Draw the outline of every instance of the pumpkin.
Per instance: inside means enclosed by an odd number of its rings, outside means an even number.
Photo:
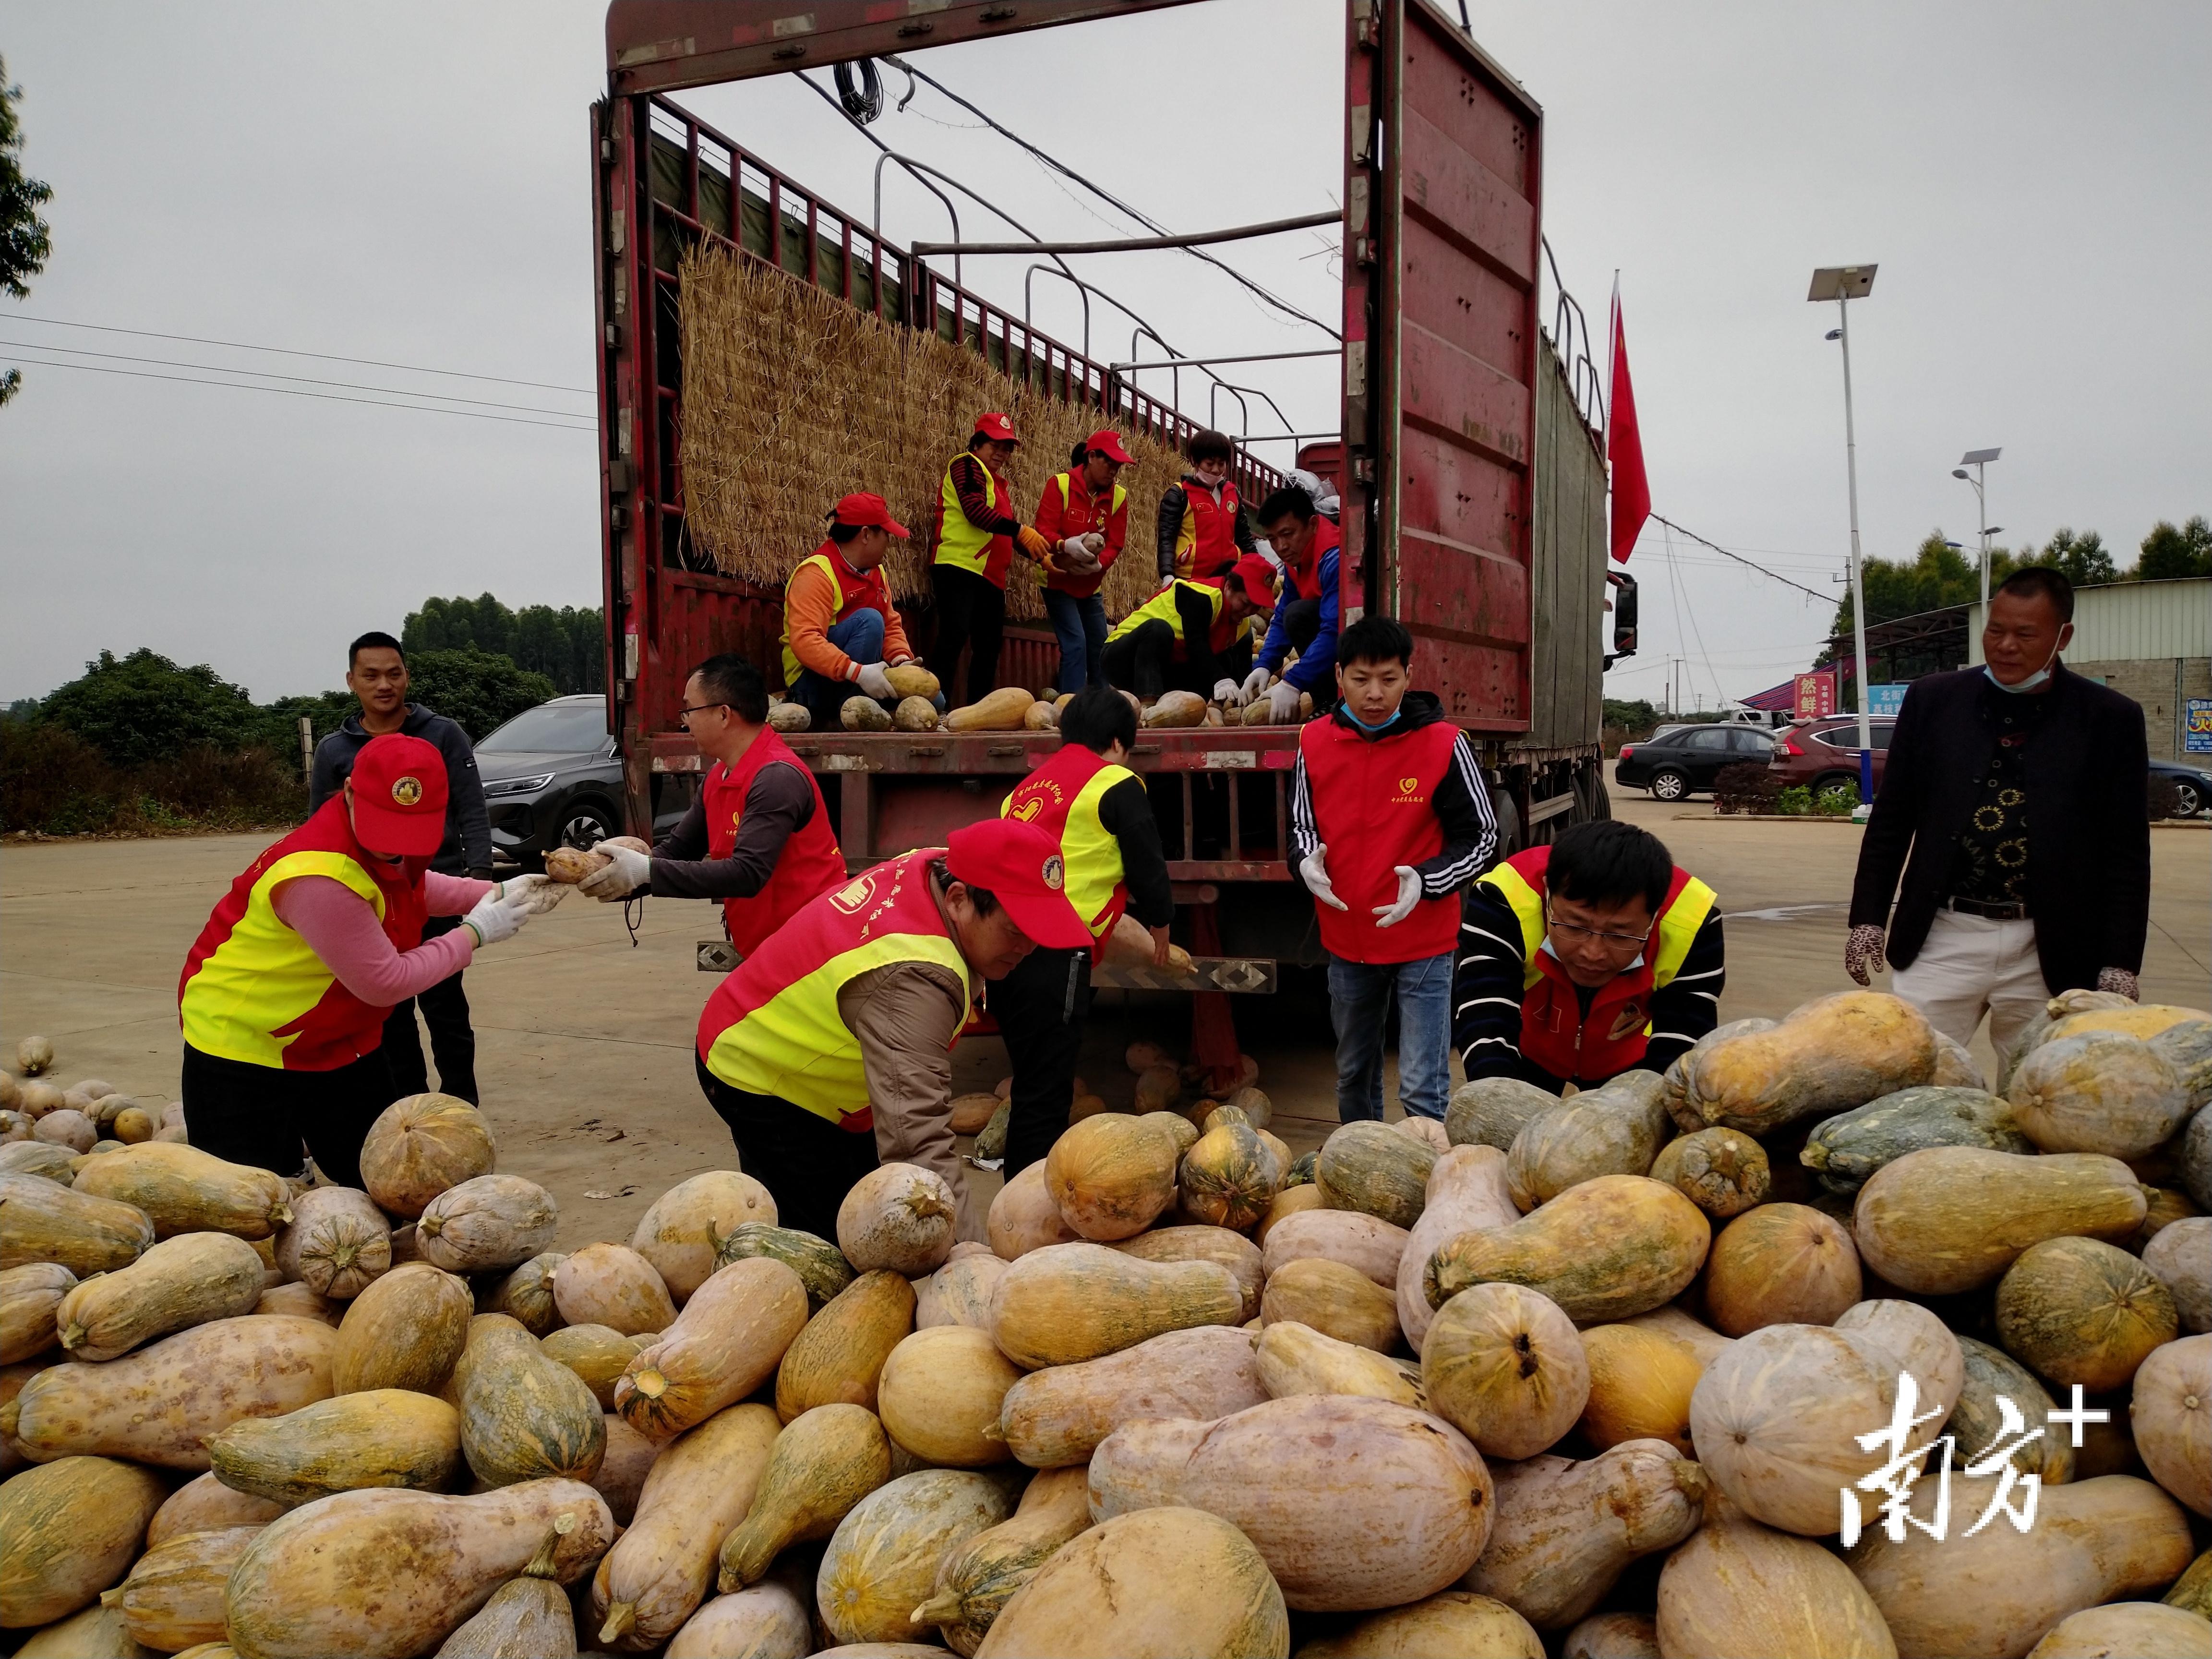
[[[1987,1081],[1968,1048],[1939,1030],[1936,1034],[1938,1051],[1936,1066],[1929,1079],[1931,1085],[1983,1090]]]
[[[2209,1621],[2212,1621],[2212,1548],[2199,1555],[2161,1599],[2163,1604],[2181,1608]]]
[[[2212,1328],[2212,1217],[2191,1216],[2171,1222],[2142,1246],[2142,1262],[2164,1284],[2174,1303],[2181,1330],[2200,1333]]]
[[[452,1272],[466,1273],[509,1269],[523,1263],[550,1245],[558,1225],[558,1206],[551,1194],[537,1183],[516,1176],[493,1174],[475,1176],[438,1194],[425,1206],[416,1224],[417,1247],[425,1261]]]
[[[1395,1293],[1382,1289],[1359,1270],[1325,1258],[1304,1258],[1290,1262],[1268,1277],[1262,1292],[1261,1313],[1263,1326],[1287,1321],[1302,1323],[1334,1338],[1384,1354],[1394,1351],[1401,1341]]]
[[[1508,1181],[1516,1205],[1522,1212],[1532,1210],[1569,1188],[1604,1174],[1646,1175],[1659,1151],[1663,1114],[1656,1117],[1639,1105],[1601,1089],[1581,1093],[1531,1118],[1516,1135],[1508,1152]]]
[[[635,1230],[629,1246],[657,1271],[674,1304],[679,1307],[717,1267],[719,1246],[736,1227],[749,1224],[776,1224],[775,1200],[758,1181],[735,1170],[716,1170],[695,1176],[671,1188],[650,1206]]]
[[[1560,1649],[1560,1659],[1663,1659],[1657,1638],[1656,1620],[1649,1613],[1597,1613],[1580,1622],[1567,1632]]]
[[[892,727],[891,714],[874,699],[863,695],[848,697],[840,708],[840,726],[846,731],[887,731]]]
[[[241,1419],[279,1416],[330,1396],[337,1332],[318,1320],[250,1315],[205,1322],[106,1364],[50,1366],[27,1382],[18,1396],[15,1438],[40,1461],[70,1454],[125,1456],[141,1463],[197,1472],[210,1467],[205,1441]]]
[[[2138,1037],[2112,1030],[2091,1030],[2049,1041],[2029,1054],[2014,1073],[2007,1091],[2020,1129],[2045,1152],[2100,1153],[2120,1158],[2141,1158],[2171,1138],[2190,1117],[2190,1097],[2179,1073],[2165,1057]]]
[[[1872,991],[1851,991],[1817,999],[1771,1030],[1735,1036],[1685,1058],[1686,1108],[1698,1121],[1685,1127],[1722,1126],[1761,1135],[1801,1117],[1833,1114],[1931,1079],[1938,1056],[1934,1030],[1917,1008],[1896,997]]]
[[[64,1188],[70,1186],[80,1155],[72,1148],[34,1139],[22,1139],[0,1148],[0,1175],[26,1175],[40,1176]]]
[[[1185,1420],[1140,1421],[1121,1427],[1098,1447],[1088,1468],[1092,1514],[1101,1521],[1135,1510],[1181,1505],[1203,1508],[1235,1525],[1260,1550],[1290,1607],[1313,1611],[1366,1610],[1414,1601],[1448,1587],[1475,1564],[1492,1526],[1491,1480],[1480,1453],[1456,1430],[1421,1412],[1380,1400],[1346,1395],[1301,1395],[1263,1403],[1211,1425]]]
[[[1182,1080],[1178,1068],[1171,1062],[1156,1062],[1139,1073],[1133,1093],[1136,1111],[1140,1115],[1158,1110],[1174,1109],[1182,1099]]]
[[[1109,1111],[1073,1124],[1054,1141],[1044,1162],[1047,1188],[1069,1228],[1085,1238],[1104,1243],[1126,1239],[1143,1231],[1175,1200],[1177,1173],[1177,1142],[1140,1117]]]
[[[79,1279],[66,1267],[56,1263],[33,1262],[0,1271],[0,1364],[11,1364],[33,1358],[52,1347],[57,1338],[56,1310],[76,1287]],[[258,1294],[260,1272],[258,1256],[253,1262],[253,1282]]]
[[[1714,1239],[1705,1267],[1705,1303],[1716,1327],[1733,1338],[1773,1323],[1827,1324],[1860,1299],[1862,1274],[1850,1231],[1831,1217],[1807,1206],[1778,1203],[1761,1206],[1730,1221]]]
[[[1480,1559],[1462,1581],[1464,1588],[1498,1600],[1540,1631],[1563,1630],[1590,1613],[1636,1559],[1674,1548],[1700,1525],[1710,1484],[1703,1471],[1665,1442],[1638,1438],[1621,1443],[1585,1462],[1543,1455],[1494,1469],[1495,1507],[1490,1538]]]
[[[1287,1186],[1278,1190],[1270,1200],[1267,1215],[1254,1231],[1253,1237],[1263,1248],[1275,1224],[1290,1216],[1326,1208],[1326,1201],[1317,1185],[1310,1181],[1298,1186]]]
[[[760,1405],[741,1405],[726,1411],[668,1443],[647,1475],[632,1522],[599,1564],[592,1582],[589,1609],[599,1641],[619,1651],[641,1651],[662,1646],[698,1608],[715,1574],[720,1546],[754,1503],[781,1426],[773,1412]]]
[[[1709,1497],[1705,1523],[1669,1555],[1658,1577],[1656,1629],[1662,1653],[1713,1659],[1896,1659],[1900,1650],[1874,1598],[1841,1560],[1814,1540],[1771,1528],[1747,1516],[1723,1496]],[[1913,1649],[1906,1651],[1960,1653],[1960,1649]]]
[[[127,1106],[117,1113],[111,1127],[114,1138],[126,1145],[139,1144],[151,1139],[160,1126],[152,1115],[136,1106]]]
[[[2204,1010],[2164,1004],[2137,1004],[2130,1002],[2119,1006],[2068,1012],[2054,1021],[2044,1038],[2044,1042],[2054,1042],[2089,1031],[2117,1032],[2148,1041],[2176,1027],[2212,1018]],[[108,1086],[98,1084],[82,1084],[77,1087],[90,1091]]]
[[[1501,1282],[1478,1285],[1449,1299],[1432,1322],[1423,1349],[1421,1373],[1431,1410],[1464,1432],[1486,1455],[1510,1458],[1530,1457],[1557,1442],[1580,1417],[1589,1394],[1589,1374],[1582,1340],[1562,1310],[1544,1296],[1516,1285]]]
[[[1243,1291],[1231,1271],[1211,1261],[1151,1262],[1093,1243],[1047,1245],[1022,1256],[1002,1276],[994,1297],[992,1334],[1004,1354],[1025,1369],[1073,1364],[1107,1355],[1170,1330],[1242,1321]]]
[[[171,1654],[199,1644],[222,1641],[225,1632],[224,1589],[230,1572],[261,1528],[256,1525],[188,1534],[148,1551],[134,1565],[124,1583],[101,1598],[121,1607],[125,1626],[134,1639],[158,1651]]]
[[[366,1136],[359,1159],[365,1186],[381,1210],[408,1219],[417,1218],[440,1193],[493,1170],[495,1150],[488,1121],[472,1104],[449,1095],[426,1092],[395,1102],[378,1116]]]
[[[277,1269],[285,1275],[334,1300],[350,1300],[391,1267],[389,1223],[364,1190],[334,1186],[313,1188],[292,1200],[292,1219],[278,1230],[275,1243]]]
[[[912,1282],[916,1301],[912,1323],[916,1329],[957,1323],[988,1330],[990,1302],[1007,1262],[987,1250],[982,1254],[951,1259],[935,1273]]]
[[[1411,1236],[1407,1230],[1364,1213],[1325,1209],[1292,1217],[1272,1232],[1261,1253],[1261,1269],[1269,1278],[1292,1261],[1309,1259],[1332,1261],[1361,1273],[1395,1297],[1401,1264]]]
[[[1832,1328],[1850,1337],[1865,1352],[1879,1355],[1881,1366],[1891,1377],[1910,1372],[1923,1403],[1948,1415],[1963,1389],[1965,1375],[1963,1355],[1955,1335],[1925,1306],[1899,1299],[1886,1298],[1862,1302],[1837,1317]]]
[[[632,1519],[646,1480],[661,1448],[634,1430],[618,1414],[603,1411],[601,1419],[605,1437],[605,1450],[599,1468],[589,1482],[605,1501],[618,1527],[627,1527]]]
[[[2199,1109],[2181,1139],[2182,1146],[2179,1169],[2184,1188],[2201,1209],[2212,1211],[2212,1112]]]
[[[854,1271],[834,1243],[811,1233],[765,1224],[743,1223],[718,1244],[716,1260],[719,1267],[738,1261],[765,1257],[779,1261],[797,1273],[806,1290],[810,1310],[817,1310],[853,1281]]]
[[[233,1571],[226,1594],[228,1639],[240,1659],[398,1659],[432,1651],[503,1583],[526,1571],[564,1583],[580,1577],[611,1543],[615,1525],[605,1503],[589,1486],[567,1479],[528,1480],[480,1495],[455,1497],[388,1488],[343,1493],[283,1516],[257,1534]]]
[[[1378,1121],[1363,1121],[1342,1125],[1325,1140],[1316,1167],[1316,1180],[1328,1207],[1363,1212],[1409,1230],[1419,1218],[1425,1201],[1425,1186],[1438,1154],[1425,1142],[1395,1133]]]
[[[1416,1409],[1427,1408],[1426,1394],[1417,1366],[1388,1358],[1370,1348],[1342,1341],[1302,1323],[1288,1321],[1266,1325],[1253,1344],[1261,1383],[1270,1398],[1281,1399],[1295,1395],[1344,1395],[1380,1399]]]
[[[674,1323],[632,1361],[615,1389],[616,1408],[640,1433],[662,1443],[750,1395],[771,1376],[806,1322],[807,1294],[796,1273],[779,1261],[763,1257],[738,1261],[719,1270],[698,1288]]]
[[[289,1192],[283,1178],[265,1170],[230,1163],[184,1144],[149,1142],[100,1156],[78,1172],[76,1187],[80,1193],[137,1206],[152,1220],[157,1237],[201,1231],[222,1231],[248,1240],[266,1238],[291,1217]]]
[[[1649,1170],[1650,1176],[1678,1188],[1710,1217],[1718,1219],[1732,1218],[1765,1200],[1771,1182],[1770,1162],[1759,1144],[1737,1130],[1715,1127],[1681,1135],[1661,1149]]]
[[[1980,1089],[1924,1085],[1899,1091],[1820,1122],[1813,1130],[1799,1156],[1801,1163],[1814,1171],[1823,1190],[1844,1196],[1854,1195],[1875,1171],[1909,1152],[1939,1146],[1965,1146],[2020,1154],[2033,1153],[2035,1145],[2021,1132],[2008,1103]]]
[[[2125,1601],[2082,1610],[2059,1622],[2030,1651],[2028,1659],[2107,1659],[2113,1655],[2128,1655],[2132,1659],[2201,1659],[2205,1650],[2205,1621],[2175,1608],[2152,1602]]]
[[[2192,1112],[2200,1112],[2204,1104],[2212,1103],[2212,1018],[2200,1018],[2177,1024],[2147,1039],[2153,1049],[2171,1065],[2180,1077]]]
[[[1559,1097],[1519,1079],[1492,1077],[1468,1081],[1451,1091],[1444,1121],[1447,1137],[1452,1146],[1480,1145],[1507,1151],[1528,1120],[1559,1104]]]
[[[425,1262],[398,1266],[373,1283],[346,1307],[331,1361],[332,1392],[341,1395],[369,1389],[408,1389],[430,1393],[443,1388],[465,1347],[472,1305],[465,1281]]]
[[[245,1419],[209,1438],[208,1450],[216,1478],[234,1490],[292,1508],[342,1491],[375,1486],[404,1486],[428,1491],[446,1490],[461,1462],[461,1419],[453,1407],[436,1397],[408,1390],[379,1389],[319,1401],[277,1419]]]
[[[15,1650],[17,1659],[158,1659],[158,1651],[138,1642],[131,1636],[119,1604],[109,1605],[103,1599],[62,1620],[30,1634]],[[229,1652],[226,1644],[214,1649],[197,1648],[189,1650],[198,1659],[221,1659]]]
[[[47,1114],[33,1123],[33,1139],[60,1146],[79,1155],[89,1152],[100,1138],[95,1126],[84,1112],[67,1108]]]
[[[42,1261],[62,1265],[81,1279],[127,1267],[155,1241],[151,1218],[133,1205],[94,1196],[35,1175],[0,1172],[0,1270]]]
[[[601,1325],[630,1336],[656,1334],[675,1322],[676,1306],[664,1279],[641,1253],[620,1245],[597,1243],[565,1256],[555,1267],[552,1278],[555,1304],[565,1323]]]
[[[561,1326],[562,1320],[554,1292],[554,1276],[566,1256],[564,1253],[545,1250],[515,1267],[503,1277],[489,1280],[487,1291],[477,1297],[480,1311],[503,1313],[522,1323],[533,1334],[542,1338]]]
[[[859,1406],[832,1404],[817,1407],[788,1425],[773,1443],[749,1509],[720,1544],[718,1586],[725,1594],[759,1582],[778,1554],[790,1545],[828,1538],[855,1504],[890,1480],[890,1449],[880,1423],[872,1413]]]
[[[2028,1426],[2045,1425],[2056,1404],[2033,1374],[1999,1348],[1960,1334],[1963,1373],[1962,1387],[1944,1431],[1956,1439],[1955,1460],[1960,1468],[1976,1462],[2020,1431],[2008,1430],[1999,1398],[2011,1400],[2021,1422]],[[2016,1445],[2008,1460],[2023,1474],[2035,1474],[2045,1486],[2062,1484],[2075,1477],[2075,1454],[2068,1436],[2046,1430],[2045,1433]]]
[[[1224,1118],[1217,1127],[1208,1128],[1182,1157],[1176,1184],[1183,1213],[1194,1221],[1240,1231],[1251,1228],[1267,1214],[1281,1173],[1260,1134],[1237,1115],[1237,1119]]]
[[[1247,1320],[1259,1313],[1264,1273],[1261,1248],[1242,1234],[1221,1227],[1196,1224],[1155,1229],[1111,1246],[1119,1252],[1143,1261],[1157,1262],[1209,1261],[1227,1268],[1236,1278],[1243,1298],[1243,1313]]]
[[[1519,1218],[1505,1176],[1506,1154],[1493,1146],[1471,1144],[1453,1146],[1440,1155],[1428,1178],[1422,1215],[1407,1235],[1395,1279],[1398,1317],[1406,1342],[1418,1354],[1434,1313],[1422,1289],[1427,1261],[1442,1244],[1462,1233],[1486,1231],[1510,1224]]]
[[[1030,1164],[1008,1181],[994,1198],[988,1212],[986,1231],[994,1252],[1009,1263],[1044,1245],[1079,1241],[1079,1237],[1066,1222],[1047,1185],[1043,1161]]]
[[[603,1414],[591,1390],[576,1373],[547,1356],[524,1327],[501,1315],[479,1318],[453,1376],[459,1396],[462,1449],[477,1479],[492,1487],[553,1477],[588,1481],[597,1472],[606,1450]]]
[[[1496,1279],[1521,1284],[1547,1296],[1578,1324],[1614,1322],[1669,1302],[1692,1282],[1705,1260],[1711,1240],[1711,1226],[1701,1212],[1675,1188],[1645,1176],[1617,1175],[1599,1176],[1571,1189],[1509,1226],[1485,1233],[1462,1234],[1438,1248],[1424,1273],[1424,1293],[1434,1307],[1472,1285]]]
[[[805,732],[811,729],[811,712],[805,705],[781,701],[773,701],[770,705],[768,714],[768,723],[771,728],[781,732]]]
[[[2145,1467],[2160,1486],[2200,1516],[2212,1519],[2212,1335],[2199,1334],[2165,1345],[2148,1355],[2133,1374],[2130,1420],[2136,1448]]]
[[[149,1524],[167,1495],[164,1483],[150,1469],[100,1456],[63,1456],[22,1471],[0,1485],[0,1628],[19,1630],[51,1623],[88,1604],[123,1577],[138,1552]]]
[[[2063,1387],[2076,1383],[2094,1393],[2123,1388],[2152,1351],[2178,1335],[2178,1316],[2166,1288],[2138,1259],[2111,1244],[2083,1237],[2048,1239],[2025,1250],[1998,1282],[1995,1308],[1997,1333],[2005,1350],[2039,1374]]]
[[[1496,1656],[1498,1659],[1545,1659],[1543,1641],[1520,1614],[1500,1601],[1462,1589],[1446,1590],[1406,1607],[1393,1608],[1363,1618],[1339,1635],[1307,1642],[1297,1649],[1298,1659],[1422,1659],[1436,1654]]]
[[[145,1543],[149,1550],[186,1534],[237,1527],[260,1527],[286,1511],[288,1505],[228,1487],[211,1469],[183,1484],[163,1502],[147,1528]]]
[[[2092,1153],[2027,1156],[1967,1146],[1939,1146],[1907,1153],[1879,1170],[1860,1191],[1853,1212],[1853,1235],[1864,1264],[1889,1283],[1923,1295],[1953,1294],[1978,1288],[1999,1278],[2024,1250],[2046,1239],[2075,1235],[2118,1243],[2138,1231],[2147,1206],[2142,1191],[2124,1163]]]
[[[952,1324],[914,1333],[897,1344],[882,1366],[878,1413],[892,1441],[928,1465],[942,1468],[981,1468],[1006,1461],[1011,1456],[998,1425],[1004,1398],[1023,1374],[1000,1352],[987,1331]]]
[[[437,1650],[434,1659],[574,1659],[577,1652],[574,1611],[566,1593],[554,1580],[532,1571],[540,1564],[534,1559],[520,1576],[501,1586],[477,1612],[456,1628]]]
[[[950,1186],[935,1172],[911,1164],[894,1163],[881,1165],[850,1188],[837,1212],[836,1236],[839,1249],[857,1273],[884,1267],[910,1276],[928,1273],[944,1263],[955,1237],[957,1201]]]
[[[1002,1103],[997,1095],[988,1092],[972,1092],[954,1097],[949,1109],[949,1121],[955,1133],[972,1136],[978,1133],[990,1121]]]
[[[1691,1400],[1705,1369],[1686,1343],[1659,1330],[1629,1324],[1607,1324],[1585,1329],[1581,1335],[1590,1382],[1579,1426],[1589,1444],[1600,1453],[1628,1441],[1665,1441],[1681,1457],[1694,1456],[1690,1425]]]
[[[752,1656],[756,1659],[799,1659],[815,1648],[808,1605],[782,1583],[763,1583],[707,1601],[664,1649],[664,1659],[728,1659],[734,1655]]]
[[[566,1326],[540,1339],[539,1346],[548,1358],[574,1371],[582,1380],[605,1413],[612,1409],[614,1386],[630,1360],[647,1343],[646,1339],[627,1335],[604,1326],[587,1324]]]
[[[1252,1338],[1243,1330],[1218,1324],[1166,1333],[1104,1358],[1030,1372],[1006,1391],[1000,1425],[1006,1446],[1020,1462],[1033,1468],[1051,1468],[1083,1464],[1109,1434],[1127,1423],[1159,1418],[1213,1422],[1269,1398],[1260,1376]]]
[[[1012,1518],[974,1535],[946,1555],[938,1571],[933,1594],[909,1615],[915,1626],[935,1625],[955,1652],[972,1656],[1006,1604],[1062,1546],[1091,1528],[1086,1472],[1079,1468],[1043,1471],[1029,1483]]]
[[[912,1612],[931,1597],[939,1565],[951,1552],[1009,1517],[1013,1498],[1006,1481],[990,1475],[946,1469],[926,1469],[890,1480],[859,1501],[836,1526],[817,1575],[817,1601],[826,1629],[840,1643],[901,1642],[915,1631]]]
[[[953,709],[942,719],[945,728],[956,732],[982,731],[1018,731],[1023,729],[1024,716],[1036,700],[1030,692],[1018,686],[996,689],[975,703]]]
[[[1158,700],[1145,710],[1140,723],[1146,728],[1195,726],[1205,723],[1207,705],[1205,698],[1194,692],[1171,690],[1162,694]]]
[[[939,677],[921,665],[908,662],[888,667],[885,672],[895,693],[901,700],[915,697],[933,701],[941,690]]]
[[[2156,1590],[2181,1573],[2193,1553],[2185,1514],[2151,1482],[2117,1474],[2045,1487],[2039,1492],[2034,1524],[2024,1534],[2002,1517],[1967,1535],[1998,1494],[1996,1477],[1967,1477],[1954,1469],[1949,1486],[1950,1525],[1942,1542],[1911,1525],[1894,1540],[1882,1526],[1870,1526],[1844,1557],[1905,1653],[1959,1656],[1960,1659],[2015,1659],[2067,1615],[2099,1603]],[[1929,1525],[1936,1482],[1922,1479],[1911,1489],[1910,1514]]]
[[[1680,1304],[1667,1304],[1618,1322],[1668,1336],[1686,1346],[1696,1358],[1701,1368],[1706,1368],[1733,1346],[1733,1340],[1723,1336],[1682,1310]]]
[[[914,1328],[916,1295],[914,1286],[897,1273],[879,1269],[863,1273],[808,1322],[784,1353],[777,1371],[775,1401],[777,1414],[787,1424],[817,1406],[839,1401],[877,1409],[878,1379],[890,1354]]]

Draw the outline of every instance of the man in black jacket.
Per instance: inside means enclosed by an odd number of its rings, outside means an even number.
[[[2089,986],[2135,998],[2147,929],[2150,878],[2145,726],[2139,704],[2068,672],[2058,659],[2072,633],[2073,586],[2060,571],[2033,566],[2013,573],[1993,594],[1982,640],[1985,667],[1925,677],[1913,683],[1902,706],[1857,863],[1844,966],[1861,986],[1888,953],[1896,994],[1918,1006],[1937,1028],[1964,1044],[1989,1012],[1992,1045],[2000,1058],[2051,994]]]
[[[406,700],[409,677],[400,642],[384,632],[369,632],[351,644],[346,683],[362,707],[316,747],[311,769],[310,811],[317,810],[349,778],[360,750],[374,737],[398,731],[431,742],[444,757],[449,784],[444,839],[429,867],[442,873],[489,880],[492,878],[492,849],[484,793],[469,735],[455,722]],[[382,1047],[391,1067],[396,1099],[428,1091],[429,1082],[415,1018],[417,1002],[428,1026],[441,1091],[475,1103],[480,1099],[474,1072],[475,1041],[461,973],[456,973],[392,1009],[385,1025]],[[460,924],[459,917],[432,916],[424,924],[423,939],[436,937]]]

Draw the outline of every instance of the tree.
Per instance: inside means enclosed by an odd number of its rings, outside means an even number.
[[[410,651],[408,655],[410,681],[409,701],[455,720],[474,741],[525,710],[559,694],[553,682],[544,675],[523,670],[507,656],[477,649]]]
[[[562,695],[604,690],[605,665],[602,612],[597,608],[529,606],[516,613],[487,592],[476,598],[428,599],[404,621],[401,643],[410,657],[424,651],[471,650],[505,655],[522,669],[547,677]]]
[[[0,59],[0,289],[18,301],[29,298],[28,278],[40,273],[51,252],[49,227],[36,210],[52,198],[52,188],[45,182],[27,177],[21,166],[21,135],[15,107],[21,88],[9,84],[3,59]],[[21,370],[11,368],[0,375],[0,405],[4,405],[21,386]]]
[[[2119,579],[2118,570],[2099,533],[2093,530],[2078,535],[2069,527],[2060,527],[2045,548],[2039,562],[2059,569],[2076,587],[2112,584]]]
[[[1940,528],[1929,532],[1911,561],[1893,561],[1875,557],[1865,560],[1861,576],[1870,625],[1977,600],[1981,593],[1977,551],[1951,547]],[[1853,627],[1853,609],[1848,591],[1837,608],[1832,631],[1836,637],[1848,636]],[[2014,556],[2002,548],[1991,549],[1991,584],[2000,582],[2016,566]]]
[[[207,664],[185,667],[143,647],[120,659],[105,650],[81,678],[60,687],[40,703],[35,720],[65,727],[100,750],[111,763],[122,767],[141,764],[200,744],[227,753],[270,742],[270,728],[266,712],[255,707],[245,689],[222,680]]]
[[[2194,515],[2180,529],[2161,520],[2143,539],[2135,574],[2139,580],[2153,580],[2212,576],[2212,525],[2203,514]]]

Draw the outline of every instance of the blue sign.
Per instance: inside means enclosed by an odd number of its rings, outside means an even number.
[[[2186,699],[2184,732],[2184,752],[2191,754],[2212,754],[2212,699],[2193,698]]]
[[[1869,687],[1869,713],[1876,717],[1893,717],[1899,713],[1908,687],[1904,684],[1873,684]]]

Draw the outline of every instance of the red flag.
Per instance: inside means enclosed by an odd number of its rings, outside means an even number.
[[[1616,289],[1613,311],[1613,346],[1607,442],[1607,457],[1612,472],[1611,557],[1626,563],[1650,512],[1650,497],[1625,343],[1625,335]]]

